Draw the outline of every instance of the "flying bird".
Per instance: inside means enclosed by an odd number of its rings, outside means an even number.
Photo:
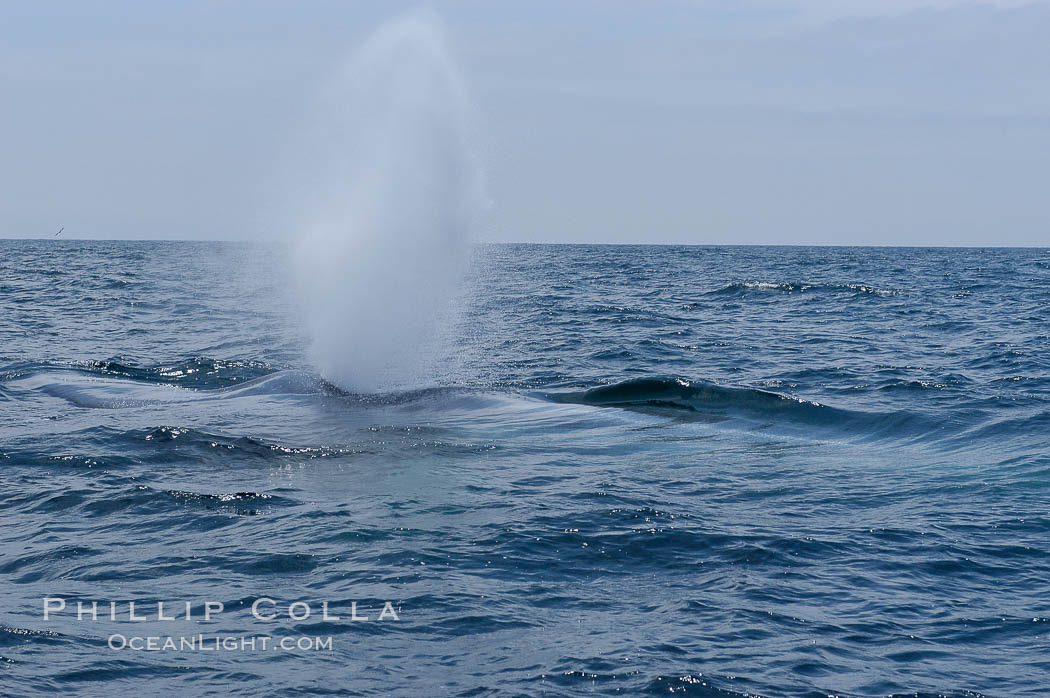
[[[64,229],[64,227],[61,227],[55,234],[54,236],[56,237],[62,233]]]

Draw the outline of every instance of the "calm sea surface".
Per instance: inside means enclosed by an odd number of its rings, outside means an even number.
[[[432,346],[433,371],[389,392],[361,394],[330,386],[312,368],[279,248],[217,243],[63,241],[0,241],[0,694],[369,695],[1044,696],[1050,685],[1050,255],[1047,250],[604,246],[485,246],[477,249],[468,286]],[[321,647],[110,649],[123,638],[198,638],[319,640]],[[77,619],[76,602],[99,605],[98,619]],[[67,604],[43,618],[46,596]],[[206,623],[205,603],[224,605]],[[388,601],[397,618],[378,619]]]

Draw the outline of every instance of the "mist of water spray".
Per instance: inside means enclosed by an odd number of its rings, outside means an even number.
[[[304,164],[299,187],[310,215],[295,249],[304,325],[311,339],[311,355],[317,369],[328,380],[348,390],[361,391],[425,384],[434,341],[441,335],[435,325],[456,291],[485,200],[472,134],[472,117],[460,75],[450,58],[439,22],[422,12],[396,21],[381,29],[357,51],[325,93],[302,149]]]

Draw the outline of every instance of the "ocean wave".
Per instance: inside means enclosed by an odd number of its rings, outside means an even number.
[[[6,366],[0,374],[0,383],[48,371],[71,372],[86,376],[127,378],[134,381],[206,389],[220,388],[254,380],[281,370],[268,362],[251,360],[227,360],[202,356],[194,356],[179,361],[141,366],[122,358],[114,358],[103,360],[86,360],[67,362],[17,362]]]
[[[579,390],[522,392],[522,386],[453,385],[384,392],[357,392],[344,389],[307,370],[275,370],[261,362],[193,358],[172,364],[143,367],[109,361],[59,365],[44,363],[18,365],[0,377],[0,400],[20,400],[36,393],[59,399],[75,407],[105,410],[159,409],[157,416],[176,426],[151,427],[133,433],[134,440],[157,448],[176,441],[185,456],[194,454],[205,460],[219,450],[240,458],[294,455],[311,458],[330,454],[323,448],[289,447],[243,434],[230,437],[198,429],[195,415],[207,404],[215,414],[226,412],[225,401],[243,399],[279,400],[283,410],[297,404],[306,420],[317,410],[331,418],[330,428],[351,423],[367,430],[375,419],[410,420],[413,429],[420,424],[417,413],[430,419],[487,429],[496,423],[508,429],[543,423],[571,424],[587,420],[583,413],[569,414],[554,405],[620,409],[719,425],[727,428],[802,438],[939,444],[947,450],[963,449],[977,441],[1023,436],[1030,413],[1010,419],[989,419],[981,404],[971,402],[971,411],[957,411],[950,417],[923,410],[885,408],[891,405],[884,397],[859,408],[855,396],[843,407],[756,387],[732,385],[670,376],[641,377]],[[954,384],[969,381],[965,376],[948,374],[935,381],[890,379],[872,386],[875,394],[908,394],[938,396]],[[192,376],[229,370],[246,378],[252,371],[266,373],[240,382],[227,374],[212,382]],[[283,432],[272,424],[266,429],[250,431],[270,437]]]
[[[99,409],[128,409],[198,400],[211,400],[254,395],[282,395],[311,394],[321,392],[317,379],[303,372],[289,371],[270,372],[242,382],[225,379],[210,383],[205,380],[179,380],[187,375],[182,372],[159,368],[142,369],[125,367],[116,370],[109,362],[90,362],[86,368],[80,365],[60,367],[46,364],[44,370],[33,371],[32,368],[9,372],[0,378],[5,394],[15,391],[35,391],[59,398],[79,407]]]
[[[142,367],[117,359],[76,362],[69,367],[85,374],[125,377],[140,381],[206,388],[217,388],[253,380],[274,372],[278,370],[267,362],[248,360],[226,360],[202,356],[195,356],[176,362]]]
[[[249,436],[231,437],[188,427],[162,426],[147,431],[139,430],[127,432],[122,436],[134,442],[145,441],[158,445],[177,442],[180,448],[191,446],[259,456],[267,456],[272,454],[302,456],[311,458],[352,453],[350,449],[334,447],[292,446]]]
[[[837,432],[855,439],[921,441],[937,440],[959,432],[965,425],[940,422],[910,411],[871,412],[835,407],[789,395],[748,387],[729,386],[703,381],[693,381],[678,377],[650,377],[633,379],[580,391],[546,393],[545,398],[554,402],[645,411],[667,412],[703,421],[719,422],[742,419],[749,428],[796,430],[807,434],[813,429]]]
[[[856,283],[815,283],[793,282],[772,282],[752,280],[730,283],[709,292],[704,295],[735,295],[753,291],[770,292],[776,292],[788,294],[799,293],[837,292],[884,297],[888,297],[901,295],[903,291],[896,289],[884,289],[869,285]]]
[[[620,407],[643,406],[674,407],[692,410],[735,407],[765,410],[790,410],[823,411],[833,409],[821,404],[759,389],[718,385],[713,383],[692,381],[675,377],[650,377],[633,379],[576,392],[549,393],[548,398],[556,402],[567,402],[597,406],[613,406]]]

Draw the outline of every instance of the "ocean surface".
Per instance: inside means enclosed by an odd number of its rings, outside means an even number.
[[[298,310],[287,290],[281,247],[217,242],[0,241],[0,693],[109,695],[802,696],[1046,696],[1050,686],[1050,253],[1044,249],[982,249],[480,245],[461,297],[432,344],[432,370],[388,391],[363,393],[328,383],[312,368]],[[113,637],[306,637],[307,649],[133,649]],[[99,619],[76,618],[76,602],[100,605]],[[249,610],[258,599],[274,620],[256,620]],[[204,623],[205,603],[224,608]],[[388,601],[398,619],[378,619]]]

